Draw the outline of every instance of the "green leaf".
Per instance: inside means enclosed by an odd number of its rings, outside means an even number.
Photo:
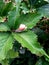
[[[15,0],[17,6],[18,5],[19,6],[21,1],[23,0]]]
[[[49,17],[49,4],[48,4],[46,5],[45,5],[39,8],[38,12],[44,16]]]
[[[16,22],[15,25],[16,28],[19,27],[20,24],[24,24],[29,28],[31,28],[35,26],[37,22],[38,24],[39,21],[42,17],[43,16],[37,13],[30,13],[32,14],[21,15]]]
[[[14,27],[15,23],[15,22],[20,15],[20,10],[19,10],[21,2],[21,0],[16,0],[16,5],[13,9],[12,12],[11,10],[8,16],[8,23],[10,27]]]
[[[12,45],[13,39],[13,38],[9,32],[9,34],[7,33],[0,33],[0,61],[5,59],[8,51],[11,49],[12,49],[13,43]]]
[[[45,1],[49,3],[49,0],[43,0]]]
[[[0,22],[4,22],[4,21],[3,17],[0,17]]]
[[[1,16],[3,16],[7,15],[10,10],[11,10],[13,6],[12,2],[8,2],[10,3],[4,4],[3,8],[2,6]]]
[[[29,3],[33,6],[35,4],[37,4],[35,3],[39,1],[35,0],[29,0]]]
[[[7,24],[2,24],[1,22],[0,27],[0,32],[5,31],[10,31],[10,29]]]
[[[5,57],[9,59],[10,58],[15,58],[19,56],[19,54],[16,50],[15,52],[12,48],[12,50],[9,50],[8,54],[7,52],[7,57]]]
[[[3,0],[0,0],[0,14],[1,16],[2,9],[4,5]]]
[[[0,62],[2,65],[9,65],[9,60],[7,59],[5,59]]]
[[[36,63],[35,65],[49,65],[49,62],[48,62],[42,58],[40,58]]]
[[[45,52],[37,41],[37,36],[38,35],[34,34],[34,32],[28,31],[29,32],[19,33],[13,33],[13,37],[20,43],[21,43],[22,46],[28,48],[32,53],[38,55],[39,56],[46,55],[49,59],[49,57]]]

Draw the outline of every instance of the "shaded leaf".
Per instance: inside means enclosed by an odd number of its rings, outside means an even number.
[[[49,65],[49,62],[48,62],[45,60],[41,58],[40,58],[35,65]]]
[[[40,13],[44,16],[49,17],[49,4],[46,5],[41,7],[40,7],[38,11]]]
[[[10,3],[4,4],[3,8],[2,6],[1,16],[3,16],[7,15],[10,10],[11,10],[13,6],[12,2],[8,2]]]
[[[0,0],[0,14],[1,16],[2,9],[4,5],[3,0]]]
[[[6,58],[4,61],[3,59],[0,63],[3,65],[9,65],[9,62]]]

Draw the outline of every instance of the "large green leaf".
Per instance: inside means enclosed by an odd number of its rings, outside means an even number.
[[[43,16],[37,13],[33,13],[29,14],[31,13],[24,15],[19,16],[21,17],[17,19],[19,20],[17,20],[15,25],[16,29],[20,24],[25,24],[28,28],[32,28],[33,27],[36,25],[36,22],[37,24],[42,17]]]
[[[9,50],[12,49],[13,43],[12,45],[13,39],[10,33],[9,34],[7,33],[0,33],[0,61],[6,58],[6,55]]]
[[[49,17],[49,4],[46,5],[39,8],[38,12],[44,16]]]
[[[10,27],[14,27],[15,22],[20,15],[20,11],[19,13],[20,10],[19,10],[21,2],[21,0],[16,0],[16,5],[13,9],[12,12],[11,10],[8,16],[8,23]]]
[[[1,22],[0,27],[0,32],[3,31],[10,31],[10,29],[7,24],[2,24]]]
[[[34,32],[28,31],[29,32],[19,33],[13,33],[14,38],[20,43],[21,43],[22,46],[28,48],[32,53],[37,55],[39,56],[46,55],[49,59],[49,55],[48,57],[47,55],[40,45],[37,41],[37,36],[38,35],[34,34]]]

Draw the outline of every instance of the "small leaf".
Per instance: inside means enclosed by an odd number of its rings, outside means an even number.
[[[5,31],[10,31],[10,27],[9,29],[8,25],[4,24],[1,23],[0,26],[0,32]]]
[[[11,43],[13,43],[13,39],[11,35],[12,34],[4,33],[0,33],[0,61],[5,59],[8,51],[11,49],[12,49],[13,44]]]

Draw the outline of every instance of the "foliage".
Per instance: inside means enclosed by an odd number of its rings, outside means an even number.
[[[32,64],[37,65],[49,65],[49,48],[47,40],[48,42],[49,40],[49,0],[6,0],[8,1],[4,0],[0,0],[0,63],[3,65],[12,65],[10,64],[14,65],[11,63],[14,62],[14,63],[16,62],[12,60],[17,60],[18,57],[19,59],[23,57],[21,56],[22,54],[24,58],[29,58],[27,65],[34,65]],[[17,65],[19,62],[19,65],[23,63],[24,62],[20,63],[18,60],[16,64]],[[25,54],[28,54],[26,53],[30,54],[29,56],[25,56]],[[33,62],[30,61],[34,60],[33,61]],[[21,25],[22,23],[22,27]],[[47,43],[47,47],[46,45]],[[36,62],[35,60],[36,58]]]

